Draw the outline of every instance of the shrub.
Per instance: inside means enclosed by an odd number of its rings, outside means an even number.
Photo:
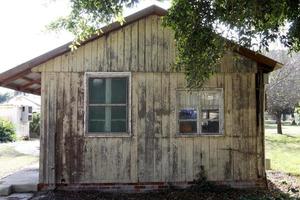
[[[40,113],[33,113],[32,120],[30,123],[30,137],[33,138],[38,138],[40,135]]]
[[[0,119],[0,142],[12,142],[16,140],[16,134],[14,126],[10,121],[4,119]]]

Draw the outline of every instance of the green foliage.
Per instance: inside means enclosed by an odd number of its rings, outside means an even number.
[[[33,117],[31,122],[30,123],[30,136],[32,137],[36,137],[40,136],[40,113],[33,113]]]
[[[0,119],[0,143],[3,142],[12,142],[16,140],[16,136],[15,129],[13,125],[10,121],[4,119]]]
[[[295,112],[298,114],[300,114],[300,103],[297,103],[295,107]]]
[[[105,24],[111,23],[115,19],[122,23],[124,19],[123,18],[123,7],[131,7],[136,4],[140,0],[108,0],[104,1],[94,0],[70,0],[71,4],[71,12],[68,16],[59,18],[48,25],[48,29],[53,30],[59,30],[64,29],[72,33],[75,37],[73,45],[71,45],[71,48],[74,49],[82,42],[89,38],[94,34],[101,34],[101,27]]]
[[[171,27],[175,32],[175,36],[178,53],[176,60],[175,67],[176,70],[185,72],[188,85],[189,88],[199,87],[214,73],[215,73],[220,59],[224,53],[225,49],[225,40],[214,32],[214,22],[218,19],[216,14],[211,6],[211,1],[196,1],[174,0],[168,14],[164,20],[164,24]]]
[[[217,188],[220,189],[215,185],[214,185],[210,182],[207,180],[207,176],[205,170],[204,171],[204,166],[200,166],[200,170],[196,175],[196,180],[194,180],[194,184],[189,188],[191,191],[199,192],[204,191],[212,191],[212,190]]]
[[[266,158],[271,159],[271,166],[272,170],[274,170],[296,175],[299,176],[300,174],[299,165],[300,167],[300,156],[299,158],[300,150],[300,142],[299,129],[294,126],[283,126],[284,131],[285,135],[276,134],[276,124],[267,124],[266,127],[265,143],[266,153]]]
[[[286,47],[291,50],[300,51],[300,5],[299,0],[234,0],[173,0],[168,14],[165,18],[165,25],[170,27],[174,30],[177,43],[178,56],[177,54],[175,69],[184,70],[189,88],[201,87],[204,82],[216,71],[221,58],[228,49],[238,47],[238,45],[258,50],[269,50],[270,44],[276,40],[278,40]],[[49,25],[49,28],[55,30],[64,29],[69,31],[75,35],[75,39],[72,47],[74,48],[93,34],[98,34],[101,32],[100,28],[103,24],[108,23],[115,19],[123,22],[122,14],[124,8],[133,6],[142,0],[108,0],[104,1],[94,0],[71,0],[71,13],[66,17],[61,18]],[[233,43],[228,44],[226,39],[234,41]]]
[[[189,87],[199,87],[212,74],[216,71],[219,62],[225,51],[230,47],[224,38],[234,41],[238,45],[258,50],[269,50],[269,44],[278,39],[285,46],[293,50],[300,51],[300,46],[299,42],[300,36],[300,23],[298,22],[300,18],[299,6],[299,2],[295,4],[291,1],[287,0],[265,0],[261,1],[253,0],[205,0],[197,1],[173,0],[173,3],[165,19],[166,25],[171,27],[175,32],[178,48],[178,56],[176,62],[177,68],[184,69],[187,77]],[[291,23],[289,31],[285,33],[281,30],[287,23]]]

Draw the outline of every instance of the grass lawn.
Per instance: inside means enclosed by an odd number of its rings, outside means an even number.
[[[265,138],[266,158],[271,159],[271,169],[274,170],[289,173],[296,175],[300,175],[300,126],[296,126],[284,125],[283,128],[283,135],[276,134],[277,129],[275,124],[266,124],[266,140]]]
[[[14,172],[27,166],[35,163],[38,162],[38,156],[31,155],[22,153],[16,150],[12,143],[3,143],[5,144],[0,144],[0,178],[4,177]]]

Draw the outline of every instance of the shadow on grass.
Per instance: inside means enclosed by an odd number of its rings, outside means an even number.
[[[285,134],[279,135],[274,135],[276,134],[269,136],[268,134],[265,138],[265,141],[268,142],[270,142],[272,144],[276,143],[281,144],[298,144],[296,145],[300,147],[300,137],[293,136],[291,135],[283,135]]]
[[[288,134],[284,134],[286,137],[291,138],[296,138],[298,137],[294,136]]]
[[[20,151],[14,150],[16,149],[12,146],[1,146],[0,149],[0,157],[4,157],[2,156],[9,157],[13,157],[11,158],[21,156],[26,156],[28,155],[18,152]]]
[[[270,129],[274,130],[278,128],[277,127],[276,124],[265,124],[264,127],[265,125],[265,129]]]

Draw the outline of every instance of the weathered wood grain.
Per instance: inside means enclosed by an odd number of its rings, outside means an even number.
[[[176,182],[193,181],[202,169],[209,180],[222,181],[253,181],[265,177],[264,170],[264,141],[263,120],[264,88],[261,80],[262,74],[257,71],[257,64],[250,60],[230,52],[225,55],[220,65],[220,70],[203,85],[208,88],[223,88],[222,102],[224,110],[219,113],[224,118],[223,135],[215,136],[194,135],[188,136],[178,135],[178,106],[187,107],[194,105],[201,108],[201,102],[196,91],[178,93],[178,89],[185,89],[187,84],[183,73],[174,73],[171,68],[176,56],[174,33],[168,28],[162,26],[158,16],[149,16],[82,46],[77,51],[66,53],[39,66],[35,69],[42,72],[42,104],[40,178],[40,183],[99,183],[160,182]],[[86,112],[84,98],[86,90],[84,80],[85,72],[125,72],[132,71],[131,104],[131,135],[127,137],[93,137],[85,135],[84,127],[86,123],[84,117]]]

